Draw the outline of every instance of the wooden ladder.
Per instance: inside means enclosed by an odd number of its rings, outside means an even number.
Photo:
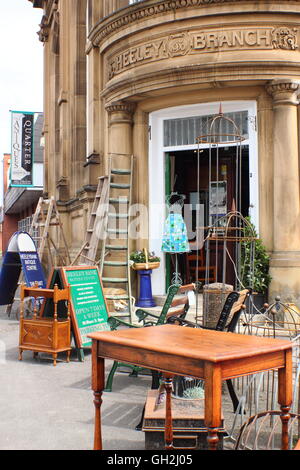
[[[84,242],[71,265],[83,264],[88,265],[96,265],[100,262],[97,258],[97,254],[99,243],[99,241],[103,240],[105,227],[106,216],[108,205],[108,195],[109,189],[108,180],[108,176],[104,176],[99,178],[98,184],[95,197],[89,219]]]
[[[131,300],[131,288],[129,258],[129,213],[132,197],[133,156],[118,155],[114,154],[109,157],[108,182],[108,198],[109,208],[105,215],[105,227],[100,262],[100,273],[102,277],[102,281],[105,288],[120,288],[126,292],[120,295],[106,294],[107,300],[120,301],[125,300],[128,305],[128,311],[119,313],[115,316],[130,316],[130,320],[133,321],[133,316]]]
[[[48,260],[47,266],[49,271],[58,265],[65,266],[71,264],[71,261],[59,213],[53,196],[48,199],[40,197],[34,214],[32,220],[30,228],[28,233],[33,239],[36,245],[39,258],[42,264],[43,257],[47,254]],[[50,227],[56,226],[58,230],[57,239],[62,238],[64,244],[64,248],[58,248],[54,241],[50,232]],[[20,299],[16,293],[12,304],[8,305],[6,312],[8,316],[10,316],[14,302]],[[24,281],[24,276],[21,270],[18,282],[17,292],[19,287]]]
[[[68,248],[63,229],[63,227],[57,207],[53,196],[48,199],[45,199],[41,197],[38,202],[32,221],[29,233],[37,244],[37,251],[41,261],[47,250],[49,266],[54,267],[57,265],[65,266],[71,264],[71,261]],[[58,242],[61,238],[63,242],[63,247],[58,247],[54,241],[49,227],[57,227],[58,230],[57,237]],[[53,248],[54,250],[55,256],[53,256]]]

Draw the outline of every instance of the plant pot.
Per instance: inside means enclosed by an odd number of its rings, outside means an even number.
[[[138,307],[148,308],[157,306],[154,300],[152,295],[151,276],[152,270],[150,269],[139,269],[138,272],[140,280],[140,292],[138,300],[135,305]]]
[[[157,268],[160,266],[160,262],[150,262],[148,263],[134,263],[131,268],[137,271],[142,270],[152,270]]]

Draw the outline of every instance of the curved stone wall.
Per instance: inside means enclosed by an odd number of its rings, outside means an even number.
[[[239,82],[257,81],[261,82],[283,77],[300,78],[300,30],[299,26],[300,10],[300,2],[205,0],[152,1],[148,0],[121,10],[99,22],[89,35],[90,43],[99,48],[103,60],[102,79],[104,84],[102,96],[108,101],[133,97],[142,93],[162,92],[166,89],[183,85],[212,87]]]

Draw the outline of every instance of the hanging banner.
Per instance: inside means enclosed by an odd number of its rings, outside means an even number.
[[[11,187],[27,187],[33,185],[33,154],[34,156],[33,148],[34,126],[34,113],[28,112],[22,112],[12,111],[12,137],[11,160],[10,171]]]

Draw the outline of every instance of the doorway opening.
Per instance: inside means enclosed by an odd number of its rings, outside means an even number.
[[[210,265],[207,270],[204,249],[196,251],[196,237],[197,223],[197,211],[196,202],[200,204],[202,216],[200,222],[203,228],[211,226],[213,222],[209,202],[210,184],[212,192],[214,183],[218,180],[217,189],[221,194],[221,201],[223,205],[224,215],[237,207],[236,194],[236,185],[239,184],[241,188],[240,205],[240,211],[244,217],[249,216],[250,196],[249,145],[242,145],[241,167],[238,172],[240,181],[237,181],[237,167],[235,147],[229,146],[219,147],[218,158],[218,163],[214,155],[211,160],[211,182],[209,176],[209,149],[200,149],[198,173],[198,154],[196,150],[175,151],[171,153],[165,153],[165,171],[166,195],[173,191],[185,196],[185,204],[183,214],[186,223],[191,252],[178,256],[180,274],[185,285],[196,279],[195,270],[197,268],[197,279],[201,282],[208,278],[209,282],[219,282],[222,277],[222,264],[221,259],[223,255],[220,247],[212,248],[210,255]],[[174,271],[174,260],[172,255],[166,254],[166,282],[167,288],[171,283],[171,278]],[[227,281],[234,284],[234,267],[231,262],[227,268]],[[233,246],[228,247],[234,257]]]

